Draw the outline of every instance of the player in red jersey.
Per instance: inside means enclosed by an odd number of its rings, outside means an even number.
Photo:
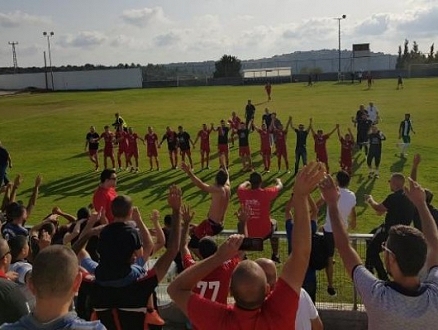
[[[280,173],[281,167],[281,158],[283,158],[285,162],[286,170],[289,174],[290,173],[289,166],[286,144],[286,139],[288,131],[288,127],[290,126],[292,119],[290,115],[288,121],[286,124],[286,128],[284,130],[282,124],[279,124],[277,128],[273,128],[273,123],[272,121],[271,126],[273,129],[274,137],[275,137],[276,153],[278,161],[278,170]]]
[[[107,124],[104,128],[104,131],[100,136],[99,140],[103,139],[105,144],[104,147],[104,167],[107,168],[107,158],[111,158],[110,159],[112,163],[112,168],[115,169],[115,162],[113,146],[113,142],[115,141],[115,137],[114,133],[111,132],[109,127]]]
[[[353,150],[355,143],[353,136],[353,135],[350,128],[349,127],[348,132],[345,136],[345,138],[342,137],[339,127],[337,129],[338,136],[341,143],[341,154],[340,163],[341,169],[345,171],[351,176],[352,174],[352,158]]]
[[[149,159],[150,167],[150,171],[154,170],[153,169],[153,158],[155,159],[156,169],[158,172],[160,169],[158,157],[158,137],[151,126],[148,126],[148,131],[145,136],[144,140],[146,143],[147,151],[147,155]]]
[[[129,164],[127,155],[129,144],[128,136],[128,132],[127,132],[123,130],[117,130],[116,133],[116,142],[117,140],[119,146],[117,154],[117,159],[119,170],[119,171],[123,171],[122,164],[122,160],[121,158],[123,154],[125,157],[125,162],[126,168],[127,170]]]
[[[165,140],[167,141],[169,156],[170,162],[173,170],[177,168],[178,158],[177,136],[177,133],[170,128],[172,127],[167,126],[166,128],[166,132],[163,136],[161,141],[158,146],[159,149]]]
[[[201,170],[203,170],[205,164],[207,169],[209,169],[209,165],[210,143],[210,139],[209,141],[210,134],[214,129],[214,125],[212,122],[211,125],[210,129],[207,128],[207,124],[203,124],[201,129],[198,133],[194,143],[195,146],[199,138],[201,142],[200,146],[201,162]]]
[[[267,128],[267,124],[263,123],[261,129],[254,125],[255,130],[260,134],[261,144],[261,148],[260,150],[263,161],[264,167],[264,171],[269,173],[270,171],[271,155],[270,136],[270,132]]]
[[[332,131],[327,134],[323,134],[323,130],[318,130],[315,134],[312,123],[309,127],[315,142],[314,147],[314,148],[316,155],[316,160],[325,164],[327,173],[329,172],[328,158],[326,146],[326,142],[331,135],[339,128],[339,124],[336,124],[336,126]]]
[[[138,162],[139,154],[138,150],[137,139],[141,140],[144,144],[145,141],[134,132],[132,127],[128,127],[128,144],[127,155],[128,163],[131,164],[131,172],[133,172],[138,173],[139,169]],[[132,157],[134,157],[135,163],[135,170],[132,164]]]
[[[234,137],[236,133],[236,132],[240,127],[241,119],[237,116],[236,112],[233,111],[230,119],[228,119],[228,123],[230,127],[231,131],[231,142],[233,148],[234,146]]]
[[[268,101],[271,101],[271,95],[272,87],[270,82],[267,82],[265,86],[265,90],[268,97]]]

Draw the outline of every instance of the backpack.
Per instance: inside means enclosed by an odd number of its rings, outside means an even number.
[[[312,268],[316,270],[321,270],[327,267],[328,263],[328,251],[325,238],[322,233],[314,233],[312,236],[312,241],[311,252],[309,262],[309,268]]]

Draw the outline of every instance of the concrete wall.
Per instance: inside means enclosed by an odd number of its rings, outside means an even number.
[[[129,68],[127,69],[93,70],[87,71],[53,72],[54,90],[88,90],[111,89],[142,88],[142,73],[141,68]],[[27,73],[23,74],[18,74],[0,75],[0,89],[9,90],[18,90],[30,87],[34,87],[42,89],[46,89],[46,81],[44,73]],[[49,71],[47,78],[49,89],[52,89],[51,76]]]

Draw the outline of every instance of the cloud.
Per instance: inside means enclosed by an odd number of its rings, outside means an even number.
[[[364,21],[354,28],[356,34],[363,35],[379,35],[383,34],[388,30],[390,23],[390,19],[389,15],[385,14],[374,14],[369,18]]]
[[[153,23],[165,23],[169,21],[165,16],[164,12],[162,7],[156,7],[152,8],[147,8],[126,10],[122,13],[121,17],[123,21],[131,25],[139,27],[143,27],[149,25]]]
[[[176,33],[171,31],[171,32],[164,34],[158,36],[154,38],[154,42],[156,46],[160,47],[164,47],[171,46],[177,43],[181,40],[181,37]]]
[[[99,45],[103,44],[108,38],[103,34],[97,31],[81,31],[78,35],[74,36],[69,35],[61,37],[59,44],[64,47],[87,48],[92,48]]]
[[[410,35],[419,35],[417,36],[428,35],[438,32],[438,5],[433,7],[423,8],[416,11],[407,13],[403,16],[399,18],[396,25],[396,29],[402,32],[407,33]]]
[[[24,25],[34,25],[51,24],[51,20],[46,17],[36,16],[27,14],[20,11],[17,11],[9,13],[0,13],[0,26],[6,28],[13,28],[18,27]]]

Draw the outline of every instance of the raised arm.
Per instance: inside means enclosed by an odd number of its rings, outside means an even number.
[[[340,195],[339,190],[330,174],[323,181],[320,185],[320,188],[324,199],[327,205],[332,227],[334,237],[335,245],[338,250],[347,272],[351,277],[354,267],[362,263],[361,259],[350,243],[349,237],[340,215],[338,207],[338,200]]]
[[[181,237],[180,248],[179,250],[182,258],[186,255],[191,254],[189,249],[188,246],[188,236],[190,225],[191,222],[194,216],[194,212],[191,211],[190,206],[184,205],[183,205],[181,209],[182,223]]]
[[[158,259],[153,268],[155,270],[158,281],[162,280],[166,274],[173,260],[176,256],[178,252],[180,244],[181,234],[181,220],[180,211],[182,200],[182,196],[181,189],[174,185],[169,188],[168,203],[172,210],[172,221],[169,239],[168,243],[167,248],[163,255]]]
[[[294,229],[292,235],[292,252],[284,265],[280,277],[299,295],[306,271],[308,267],[311,248],[311,240],[310,217],[308,198],[310,194],[321,180],[325,174],[324,167],[319,163],[315,162],[311,162],[302,169],[298,174],[295,182],[294,189],[293,202],[295,210]]]
[[[336,124],[336,125],[333,129],[333,130],[326,134],[329,136],[330,136],[338,129],[339,125],[340,124]]]
[[[193,184],[197,186],[200,189],[206,192],[212,193],[213,192],[217,192],[218,188],[214,186],[209,185],[205,183],[194,174],[192,169],[186,164],[184,162],[182,163],[181,164],[181,169],[185,172],[186,172]]]
[[[436,224],[432,216],[426,203],[426,198],[424,189],[415,181],[408,177],[409,183],[409,188],[405,188],[405,192],[407,196],[415,206],[419,213],[422,227],[422,231],[426,240],[427,244],[427,253],[426,266],[427,270],[435,266],[438,266],[438,232]]]
[[[154,227],[154,231],[156,239],[155,243],[153,245],[153,249],[151,255],[153,255],[159,251],[160,249],[164,247],[166,242],[165,235],[159,221],[160,215],[159,211],[157,210],[153,210],[151,214],[150,219],[152,222]]]
[[[76,219],[76,217],[72,215],[62,211],[58,206],[55,206],[52,210],[52,214],[58,215],[64,218],[70,223],[74,222],[77,220],[82,220],[80,219]]]
[[[364,197],[366,202],[376,211],[377,215],[382,215],[387,212],[387,208],[385,207],[383,203],[380,203],[376,202],[372,196],[373,195],[365,195]]]
[[[35,182],[31,197],[30,198],[27,207],[27,213],[29,217],[36,203],[36,201],[38,197],[39,192],[39,188],[42,182],[42,176],[40,175],[38,175],[35,180]]]
[[[350,135],[351,139],[354,145],[355,142],[354,137],[354,136],[350,128],[348,128],[348,131]]]
[[[310,130],[312,127],[313,122],[313,118],[310,118],[309,121],[309,125],[307,129],[307,131],[311,131]]]
[[[8,204],[14,202],[15,202],[16,198],[17,191],[19,187],[23,181],[23,179],[19,173],[15,178],[12,186],[12,190],[11,190],[9,199]]]
[[[413,162],[411,170],[410,177],[413,179],[411,180],[417,181],[418,167],[421,161],[421,159],[420,154],[416,154],[413,159]]]
[[[71,241],[80,235],[80,228],[82,223],[88,220],[86,219],[82,219],[78,221],[77,221],[74,227],[72,233],[68,232],[64,235],[63,240],[63,244],[66,245],[70,243],[71,243]]]
[[[289,126],[290,127],[294,130],[296,129],[293,125],[292,118],[290,115],[284,129],[286,130],[284,131],[288,131]]]
[[[337,127],[337,134],[340,141],[342,140],[342,136],[340,131],[340,127],[338,125]]]
[[[6,208],[10,203],[10,194],[12,189],[12,185],[10,182],[9,184],[2,187],[1,189],[3,190],[4,194],[4,196],[1,207],[1,211],[3,211],[4,212]]]
[[[154,244],[152,238],[148,229],[144,223],[141,216],[139,209],[137,207],[133,207],[132,218],[132,219],[136,224],[137,228],[138,228],[141,239],[142,239],[143,247],[141,250],[141,255],[137,255],[137,257],[142,257],[145,262],[148,260],[152,253],[154,246]]]

